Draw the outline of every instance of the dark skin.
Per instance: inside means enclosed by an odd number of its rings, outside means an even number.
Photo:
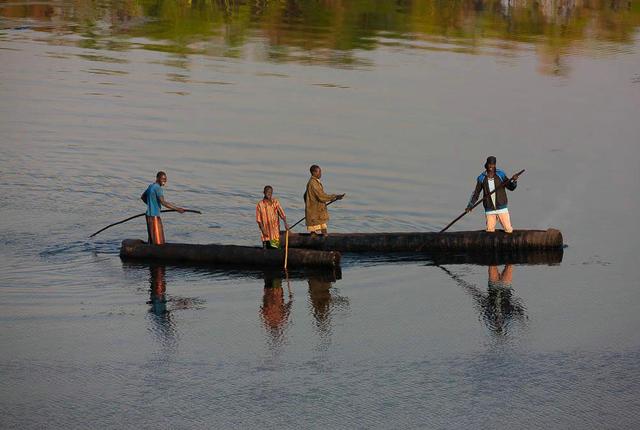
[[[181,214],[185,212],[185,209],[176,205],[173,204],[165,200],[164,197],[161,197],[160,200],[161,205],[167,208],[175,210]],[[161,175],[161,176],[157,178],[155,182],[162,187],[166,185],[167,181],[167,176],[165,175]],[[145,195],[143,194],[140,198],[144,200],[143,196]]]
[[[488,164],[486,168],[487,176],[491,179],[493,179],[495,176],[496,169],[496,165],[494,164]]]
[[[495,178],[496,170],[496,164],[488,164],[486,167],[487,177],[491,179]],[[514,175],[510,180],[513,182],[517,181],[519,175]],[[468,213],[472,211],[472,208],[466,208],[464,212]]]
[[[322,172],[320,167],[318,167],[318,168],[311,172],[312,176],[318,179],[320,179],[322,175]],[[344,193],[336,196],[336,198],[332,201],[340,200],[344,198],[346,194]]]
[[[312,176],[316,178],[316,179],[320,179],[322,175],[322,172],[320,167],[319,167],[311,172]],[[341,200],[344,198],[346,194],[344,193],[336,196],[336,198],[332,201]],[[328,235],[328,233],[327,229],[323,229],[321,230],[323,235]],[[314,234],[316,233],[311,233]]]
[[[271,188],[267,188],[264,192],[264,196],[263,200],[271,204],[273,195],[273,191]],[[265,225],[264,227],[262,223],[258,222],[259,227],[262,232],[263,236],[267,237],[269,234],[266,230]],[[286,216],[282,218],[285,226],[285,229],[288,230],[289,228],[288,224],[286,220]]]

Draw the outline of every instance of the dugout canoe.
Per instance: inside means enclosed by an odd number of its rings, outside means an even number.
[[[331,233],[327,236],[313,235],[306,233],[289,233],[289,247],[342,252],[426,252],[430,253],[445,252],[451,253],[462,252],[522,252],[532,250],[563,249],[563,234],[555,228],[546,230],[516,230],[512,233],[508,234],[503,231],[498,231],[491,233],[484,231],[447,232],[443,233],[431,232],[363,233]]]
[[[265,249],[256,247],[212,244],[192,244],[168,243],[161,245],[150,245],[139,239],[125,239],[122,243],[119,256],[126,261],[131,259],[158,262],[180,262],[227,266],[268,267],[283,267],[284,259],[284,250]],[[293,269],[309,267],[326,268],[334,268],[339,266],[341,257],[340,253],[335,251],[323,251],[304,249],[290,249],[288,257],[288,267]]]

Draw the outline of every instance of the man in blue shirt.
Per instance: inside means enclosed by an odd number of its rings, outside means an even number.
[[[496,168],[496,156],[489,156],[486,161],[485,166],[486,171],[477,177],[476,181],[476,185],[465,211],[470,212],[473,206],[478,199],[481,191],[483,192],[483,202],[486,218],[486,232],[494,232],[498,219],[507,233],[512,233],[513,229],[511,224],[509,211],[507,206],[508,202],[507,195],[505,188],[511,191],[516,190],[518,176],[516,175],[510,178],[501,170]]]
[[[148,240],[149,244],[161,245],[165,243],[163,228],[160,216],[162,206],[175,210],[180,213],[185,213],[184,209],[164,200],[164,195],[162,187],[166,185],[167,180],[167,176],[165,172],[161,171],[156,174],[156,181],[150,185],[140,197],[147,205],[147,209],[145,216],[147,224]]]

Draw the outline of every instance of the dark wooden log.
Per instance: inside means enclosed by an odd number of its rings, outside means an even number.
[[[333,250],[343,252],[474,252],[492,251],[511,252],[519,252],[529,250],[559,249],[564,246],[561,231],[554,229],[546,230],[516,230],[510,234],[500,231],[489,233],[485,231],[470,231],[443,233],[432,232],[420,233],[403,232],[393,233],[332,233],[327,236],[289,233],[289,247],[323,250]]]
[[[284,260],[284,251],[244,246],[209,244],[205,245],[168,243],[163,245],[150,245],[141,240],[133,239],[127,239],[122,242],[120,253],[122,259],[139,259],[156,262],[183,262],[209,264],[217,264],[227,266],[267,267],[282,267]],[[290,249],[288,258],[290,268],[317,267],[335,267],[339,266],[341,256],[339,252],[331,251],[321,251],[302,249]]]

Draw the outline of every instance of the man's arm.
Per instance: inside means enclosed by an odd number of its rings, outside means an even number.
[[[264,237],[269,237],[269,235],[265,228],[264,224],[262,221],[262,215],[260,210],[260,206],[259,203],[256,207],[256,221],[261,232]]]
[[[163,196],[162,195],[159,199],[162,206],[175,210],[180,213],[184,213],[185,211],[184,209],[165,200]]]
[[[277,210],[278,216],[283,220],[286,231],[287,230],[289,229],[285,213],[278,201]]]
[[[499,176],[500,181],[504,183],[504,187],[511,191],[515,190],[517,186],[517,183],[518,175],[514,175],[511,179],[502,171],[500,170],[495,173]]]
[[[269,233],[266,230],[262,222],[261,221],[257,221],[258,226],[261,232],[264,237],[269,237]]]
[[[334,194],[329,194],[325,193],[321,185],[317,181],[313,181],[310,186],[310,190],[319,202],[325,203],[325,204],[342,197]]]
[[[482,182],[478,181],[476,181],[476,186],[473,193],[472,194],[467,206],[465,210],[466,212],[470,212],[472,209],[472,207],[475,203],[479,197],[480,193],[482,189]]]

